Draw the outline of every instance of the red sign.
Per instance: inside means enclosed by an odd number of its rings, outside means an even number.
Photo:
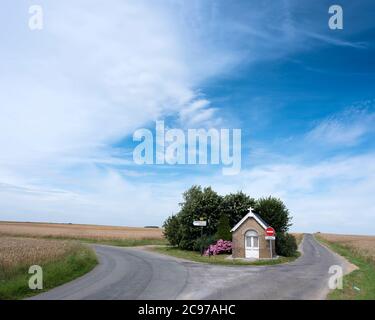
[[[269,236],[274,236],[275,235],[275,231],[272,227],[268,227],[266,230],[266,235]]]

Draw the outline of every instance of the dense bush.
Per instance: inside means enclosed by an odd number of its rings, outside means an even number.
[[[231,227],[230,225],[228,216],[226,214],[222,214],[219,219],[217,227],[217,231],[215,235],[216,239],[231,240],[232,240]]]
[[[276,240],[276,250],[277,254],[282,256],[289,257],[295,256],[297,251],[297,244],[296,240],[294,236],[288,233],[283,233],[279,232],[281,233],[277,233]]]
[[[211,245],[216,242],[216,237],[211,235],[211,236],[204,235],[203,237],[200,237],[194,241],[193,248],[196,251],[201,251],[201,249],[205,249]]]
[[[163,225],[164,231],[163,230],[164,235],[171,245],[178,246],[180,244],[182,236],[180,229],[180,223],[178,217],[175,215],[169,216]]]
[[[183,201],[181,204],[181,209],[178,215],[178,217],[180,224],[181,239],[179,245],[180,248],[190,250],[194,250],[196,241],[201,235],[201,228],[199,227],[193,226],[193,221],[203,219],[207,221],[207,227],[204,227],[204,234],[207,236],[211,236],[215,234],[217,230],[217,225],[220,215],[220,209],[222,201],[222,197],[220,196],[209,187],[203,189],[199,186],[193,186],[183,194]]]

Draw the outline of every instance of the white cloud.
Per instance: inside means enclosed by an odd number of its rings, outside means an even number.
[[[104,4],[98,1],[42,1],[46,20],[42,32],[30,32],[22,22],[28,7],[25,2],[8,1],[6,5],[15,7],[0,14],[5,26],[11,24],[11,28],[1,28],[0,35],[11,31],[12,37],[3,37],[0,53],[1,72],[0,77],[0,219],[17,220],[77,222],[133,225],[160,224],[167,215],[177,210],[181,193],[193,183],[211,184],[221,192],[232,192],[242,189],[255,197],[272,194],[284,197],[295,216],[296,228],[311,230],[342,218],[344,227],[353,220],[343,220],[356,205],[362,212],[363,222],[357,225],[356,230],[365,232],[364,226],[372,227],[370,221],[373,215],[370,192],[373,188],[372,164],[374,156],[325,163],[320,165],[277,164],[245,171],[235,178],[212,177],[202,169],[200,176],[180,177],[176,174],[164,175],[162,167],[151,183],[137,171],[128,170],[118,171],[115,166],[130,166],[126,159],[119,160],[111,145],[149,122],[172,114],[180,117],[182,125],[195,125],[220,122],[220,114],[200,90],[201,83],[211,78],[242,67],[241,63],[277,58],[305,47],[306,36],[296,31],[289,8],[284,8],[285,3],[268,6],[254,2],[245,10],[233,4],[225,6],[214,1],[132,1],[110,0]],[[334,118],[310,135],[318,139],[329,136],[333,143],[356,143],[364,133],[363,129],[351,127]],[[315,186],[320,178],[329,189],[324,195]]]
[[[325,119],[319,123],[308,133],[307,138],[310,142],[315,142],[319,144],[337,146],[352,146],[358,144],[364,136],[374,130],[373,124],[375,119],[375,112],[371,109],[374,105],[374,101],[367,101],[358,105],[350,107],[338,114],[336,114]]]
[[[222,194],[241,190],[256,198],[270,195],[280,197],[287,205],[293,217],[293,231],[313,232],[318,231],[345,233],[375,234],[375,199],[372,194],[375,189],[375,154],[370,153],[357,156],[328,159],[320,163],[308,164],[291,163],[286,159],[281,164],[277,163],[261,166],[246,170],[242,170],[240,175],[232,177],[230,181],[219,176],[213,179],[205,179],[205,184],[211,185]],[[191,183],[199,183],[190,179]]]
[[[197,61],[196,52],[203,50],[205,44],[197,41],[186,47],[182,35],[188,33],[179,22],[169,6],[152,4],[147,1],[124,1],[110,0],[104,7],[101,3],[91,1],[63,3],[43,3],[46,22],[43,31],[35,33],[22,29],[14,32],[19,42],[9,44],[1,51],[0,56],[4,69],[0,76],[1,111],[0,124],[1,129],[0,142],[1,153],[0,165],[17,171],[17,166],[38,163],[42,166],[64,159],[91,159],[107,148],[104,156],[108,156],[110,144],[130,134],[137,128],[166,115],[181,111],[198,101],[195,91],[203,78],[222,72],[225,67],[226,53],[205,50],[205,57],[212,62],[206,70],[203,65],[189,65],[191,59]],[[200,120],[207,121],[213,116],[213,109],[201,110]],[[19,51],[19,43],[24,43],[26,50]],[[196,115],[191,119],[199,121]]]
[[[157,185],[147,184],[140,185],[125,180],[116,172],[99,172],[94,170],[79,176],[85,180],[79,183],[82,187],[86,187],[86,191],[71,191],[47,189],[41,189],[36,187],[26,188],[8,185],[0,185],[1,220],[38,221],[62,222],[113,225],[141,226],[149,224],[160,225],[171,209],[171,204],[179,203],[178,194],[172,200],[168,195],[169,190],[161,189]]]
[[[302,35],[303,34],[314,39],[321,41],[325,43],[338,46],[347,47],[358,49],[365,49],[369,46],[368,45],[367,43],[359,42],[353,42],[340,39],[336,37],[333,37],[322,34],[306,31],[302,31]]]
[[[220,50],[212,44],[208,45],[202,34],[206,17],[193,14],[197,9],[184,3],[109,0],[105,5],[97,1],[43,2],[45,22],[43,31],[33,33],[22,25],[12,24],[12,35],[18,40],[3,43],[0,53],[2,71],[0,75],[0,129],[0,189],[1,197],[0,218],[28,220],[65,220],[101,222],[107,221],[108,212],[115,223],[139,224],[151,217],[156,225],[165,204],[154,205],[152,212],[143,213],[144,207],[158,191],[146,185],[137,186],[135,172],[128,169],[116,173],[115,166],[130,166],[127,160],[119,159],[111,145],[130,134],[136,129],[165,116],[182,112],[202,100],[199,88],[202,81],[228,70],[237,60],[236,55],[227,50]],[[214,116],[214,110],[208,103],[200,108],[200,115],[192,114],[182,120],[182,124],[209,122]],[[21,21],[28,7],[26,3],[17,3],[6,20]],[[95,190],[91,185],[106,186]]]
[[[282,198],[290,210],[294,224],[292,230],[307,232],[319,231],[364,234],[374,234],[375,201],[373,195],[375,187],[375,154],[369,154],[347,158],[332,158],[321,163],[308,165],[295,163],[271,164],[244,170],[237,176],[231,176],[230,181],[227,176],[206,174],[203,180],[202,175],[191,175],[187,177],[177,175],[174,179],[163,180],[163,178],[154,176],[151,182],[127,181],[115,171],[104,172],[97,169],[93,169],[78,173],[74,179],[80,186],[80,191],[71,191],[43,189],[30,189],[24,188],[15,192],[14,186],[0,186],[0,199],[3,211],[2,219],[16,220],[76,222],[131,225],[148,224],[160,224],[168,215],[177,212],[182,192],[194,184],[210,185],[221,194],[225,194],[241,190],[256,198],[270,195]]]
[[[201,126],[212,127],[218,126],[223,121],[219,116],[215,114],[217,109],[211,107],[210,102],[206,99],[199,99],[194,101],[179,112],[179,119],[182,125],[188,128],[201,127]]]

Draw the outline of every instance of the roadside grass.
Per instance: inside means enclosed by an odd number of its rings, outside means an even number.
[[[43,271],[43,290],[30,290],[28,284],[29,280],[32,275],[28,273],[28,266],[24,265],[21,265],[12,269],[11,272],[7,272],[2,269],[0,271],[0,300],[16,300],[26,298],[43,292],[75,279],[92,270],[98,263],[97,258],[93,250],[86,246],[81,244],[78,245],[76,250],[54,261],[44,261],[40,263],[34,263],[41,266]]]
[[[343,279],[343,290],[336,289],[330,292],[327,298],[333,300],[375,300],[375,266],[371,258],[359,253],[352,248],[341,244],[330,242],[316,235],[315,236],[316,239],[329,247],[334,251],[356,265],[359,269],[355,270],[349,274],[345,275]]]
[[[247,261],[236,259],[225,259],[230,255],[224,254],[213,256],[203,256],[198,252],[194,251],[182,250],[176,247],[166,246],[151,247],[150,250],[163,254],[192,261],[204,263],[223,265],[230,265],[234,266],[241,265],[251,265],[256,266],[269,265],[273,265],[291,262],[298,258],[300,255],[299,251],[295,257],[279,257],[278,259],[270,260]]]
[[[129,247],[151,245],[167,245],[167,239],[150,239],[146,238],[142,239],[115,239],[117,238],[111,239],[94,238],[76,237],[60,236],[56,236],[44,235],[46,236],[38,235],[13,235],[15,234],[10,235],[5,233],[0,232],[0,236],[8,236],[24,238],[25,237],[38,239],[61,240],[73,240],[91,244],[100,244],[116,246],[125,247]]]

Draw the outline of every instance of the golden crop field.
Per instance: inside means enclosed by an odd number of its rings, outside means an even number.
[[[330,242],[339,244],[350,248],[353,252],[357,253],[366,257],[375,263],[375,236],[350,235],[328,234],[323,233],[319,233],[318,236]]]
[[[127,239],[133,240],[150,239],[163,239],[162,228],[147,228],[127,227],[105,226],[91,225],[69,224],[37,223],[9,222],[0,222],[0,235],[17,236],[44,237],[69,238],[76,239],[108,240]]]
[[[52,240],[31,238],[9,237],[0,237],[0,277],[14,273],[20,268],[25,268],[35,264],[40,265],[49,262],[58,260],[82,248],[82,246],[79,242],[71,241]]]
[[[302,241],[304,234],[302,233],[292,233],[292,235],[296,238],[297,244],[300,244],[301,240]]]

